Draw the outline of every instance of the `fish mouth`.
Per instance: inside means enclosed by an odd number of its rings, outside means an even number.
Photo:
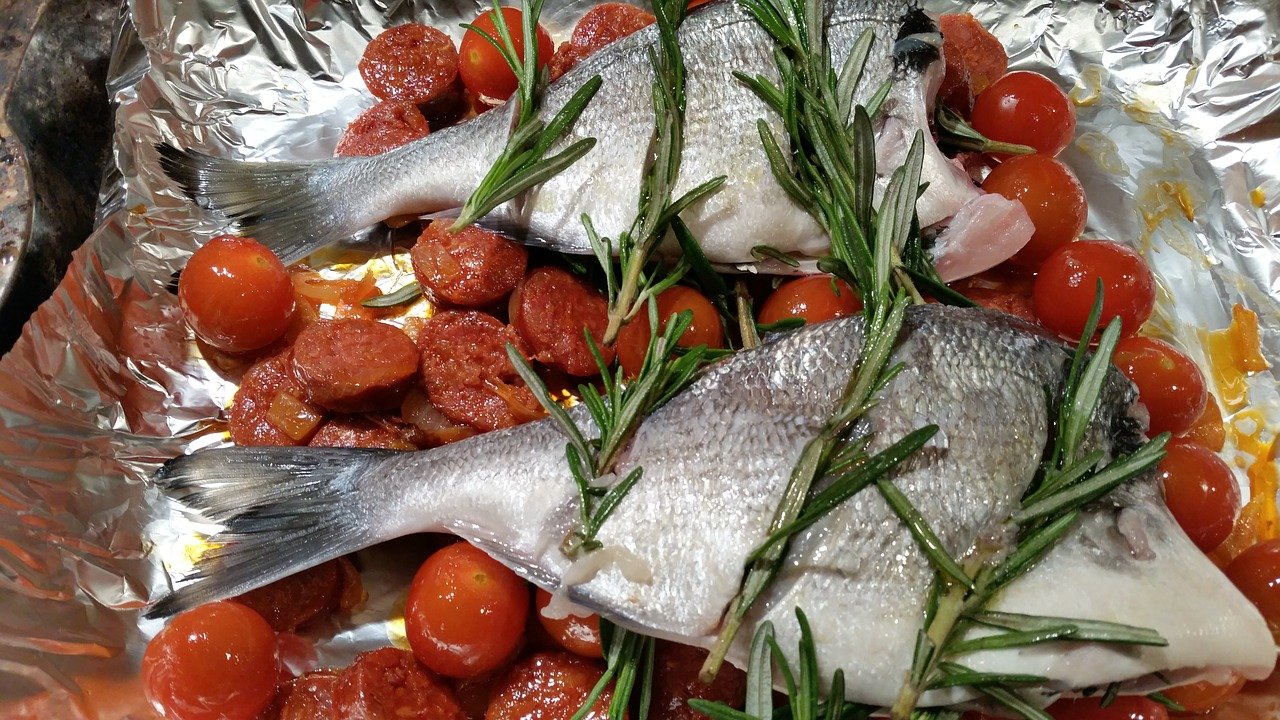
[[[900,71],[921,73],[934,63],[942,60],[942,36],[936,23],[920,7],[914,7],[905,13],[899,22],[899,31],[894,43],[893,52],[895,67]]]

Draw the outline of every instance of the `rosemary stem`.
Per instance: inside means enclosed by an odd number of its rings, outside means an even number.
[[[755,348],[761,344],[754,318],[751,300],[745,285],[742,281],[737,281],[735,285],[736,309],[740,336],[743,349]]]
[[[638,261],[628,263],[625,269],[625,274],[619,287],[618,294],[608,313],[608,324],[602,341],[603,345],[612,345],[616,339],[627,314],[634,304],[637,296],[643,264],[642,259],[647,256],[649,248],[642,246],[634,249],[631,256]]]

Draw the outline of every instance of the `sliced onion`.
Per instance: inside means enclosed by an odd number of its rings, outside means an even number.
[[[273,398],[266,416],[267,420],[297,442],[303,442],[313,434],[324,419],[323,413],[289,393],[281,391],[277,393]]]

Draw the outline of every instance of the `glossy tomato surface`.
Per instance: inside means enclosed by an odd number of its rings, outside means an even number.
[[[970,121],[976,130],[989,139],[1030,146],[1040,154],[1052,157],[1060,153],[1070,142],[1074,134],[1076,122],[1075,113],[1067,96],[1052,80],[1038,73],[1027,71],[1016,71],[1004,74],[976,97]]]
[[[475,29],[482,30],[497,41],[502,42],[494,21],[494,10],[488,10],[471,23],[476,29],[468,28],[461,42],[459,50],[461,79],[468,90],[477,95],[496,100],[507,99],[517,89],[517,80],[498,49]],[[516,55],[523,60],[524,49],[521,25],[523,16],[520,10],[512,7],[503,7],[502,12]],[[552,57],[554,47],[548,33],[540,25],[536,28],[538,69],[545,67]]]
[[[1211,711],[1239,693],[1245,684],[1245,677],[1234,671],[1226,681],[1217,683],[1203,681],[1164,690],[1163,694],[1171,700],[1178,703],[1183,709],[1178,715],[1200,715]]]
[[[1025,208],[1034,226],[1033,238],[1011,259],[1013,263],[1034,269],[1053,251],[1077,238],[1083,229],[1087,216],[1087,204],[1083,187],[1065,164],[1049,156],[1036,154],[1010,158],[995,168],[982,183],[983,190],[1020,202]]]
[[[223,601],[203,605],[178,615],[148,644],[142,660],[142,677],[146,696],[166,717],[175,720],[252,720],[275,698],[279,667],[276,636],[265,620],[247,607],[233,602]]]
[[[1139,336],[1123,339],[1117,345],[1112,361],[1139,389],[1139,399],[1147,408],[1150,414],[1149,434],[1153,435],[1167,431],[1178,435],[1190,429],[1203,414],[1207,400],[1207,391],[1204,376],[1193,360],[1168,343],[1157,339]]]
[[[1112,318],[1119,317],[1122,325],[1122,337],[1133,335],[1151,315],[1155,300],[1155,278],[1145,262],[1135,251],[1116,243],[1089,240],[1071,243],[1062,247],[1044,261],[1033,287],[1033,299],[1037,316],[1045,327],[1067,340],[1079,341],[1095,301],[1098,281],[1102,281],[1104,296],[1098,332],[1102,331]]]
[[[596,614],[582,616],[570,613],[560,617],[549,617],[545,612],[552,599],[551,593],[539,588],[536,592],[535,610],[538,621],[556,643],[563,648],[583,657],[602,658],[602,653],[599,618]]]
[[[678,340],[677,345],[683,347],[694,347],[705,345],[710,348],[720,348],[724,346],[724,332],[719,313],[709,299],[695,289],[676,285],[662,292],[656,300],[659,327],[665,328],[670,317],[686,310],[692,312],[692,322]],[[620,330],[616,345],[619,364],[628,375],[634,376],[640,372],[651,335],[647,309],[643,309]]]
[[[1098,697],[1090,698],[1060,700],[1049,707],[1048,712],[1056,720],[1167,720],[1169,716],[1168,711],[1161,705],[1145,697],[1133,696],[1122,696],[1116,698],[1104,708]]]
[[[1160,461],[1157,472],[1164,490],[1167,505],[1181,527],[1202,551],[1209,552],[1222,543],[1230,533],[1241,505],[1240,492],[1235,478],[1227,464],[1214,452],[1194,443],[1183,441],[1173,441],[1166,448],[1166,456]]]
[[[405,612],[406,632],[415,657],[426,667],[440,674],[457,678],[471,678],[493,670],[511,658],[517,650],[523,637],[530,599],[528,585],[511,571],[469,543],[459,542],[435,552],[423,563],[412,582]]]
[[[1274,636],[1280,637],[1280,539],[1273,539],[1255,545],[1247,549],[1234,559],[1225,569],[1226,575],[1236,586],[1261,612]]]
[[[799,318],[810,324],[822,322],[842,317],[852,316],[862,309],[862,303],[856,291],[843,281],[826,274],[821,274],[790,280],[782,284],[767,297],[760,310],[758,320],[760,324],[771,324],[790,318]]]
[[[188,323],[199,337],[213,347],[230,353],[243,353],[263,348],[281,337],[289,327],[294,312],[295,300],[293,285],[283,264],[270,250],[251,238],[220,236],[208,242],[193,254],[180,276],[178,288],[179,302]]]

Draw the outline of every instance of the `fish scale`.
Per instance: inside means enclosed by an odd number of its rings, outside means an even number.
[[[449,531],[477,543],[516,572],[627,627],[692,644],[709,645],[741,580],[746,556],[763,541],[795,461],[835,408],[862,344],[860,317],[806,327],[720,361],[642,423],[617,472],[644,467],[643,476],[598,533],[605,548],[573,562],[560,549],[578,519],[578,495],[565,465],[564,439],[549,419],[415,453],[309,448],[234,448],[204,451],[170,461],[156,478],[171,496],[227,528],[199,563],[195,576],[150,609],[156,615],[245,591],[325,560],[412,532]],[[965,662],[978,669],[1044,675],[1052,692],[1128,680],[1133,692],[1159,686],[1162,677],[1189,679],[1226,668],[1263,678],[1274,664],[1276,649],[1261,617],[1177,527],[1150,475],[1121,488],[1087,510],[1079,527],[997,600],[996,610],[1112,621],[1154,628],[1170,641],[1163,649],[1061,643],[973,655]],[[991,311],[927,305],[910,309],[892,361],[906,363],[864,419],[875,450],[928,423],[940,426],[934,441],[891,475],[955,556],[965,555],[979,536],[1008,544],[1010,535],[999,531],[1034,476],[1049,437],[1049,399],[1059,391],[1070,350],[1028,323]],[[875,490],[867,488],[794,538],[784,569],[752,614],[729,659],[742,663],[753,626],[766,619],[775,622],[782,648],[792,650],[798,637],[794,609],[804,609],[814,628],[823,673],[843,667],[849,700],[890,705],[908,668],[932,571],[924,555]],[[1128,452],[1140,439],[1132,386],[1113,368],[1087,435],[1087,447]],[[925,703],[952,703],[972,696],[960,689],[926,694]],[[589,420],[581,406],[572,412],[581,425]]]

